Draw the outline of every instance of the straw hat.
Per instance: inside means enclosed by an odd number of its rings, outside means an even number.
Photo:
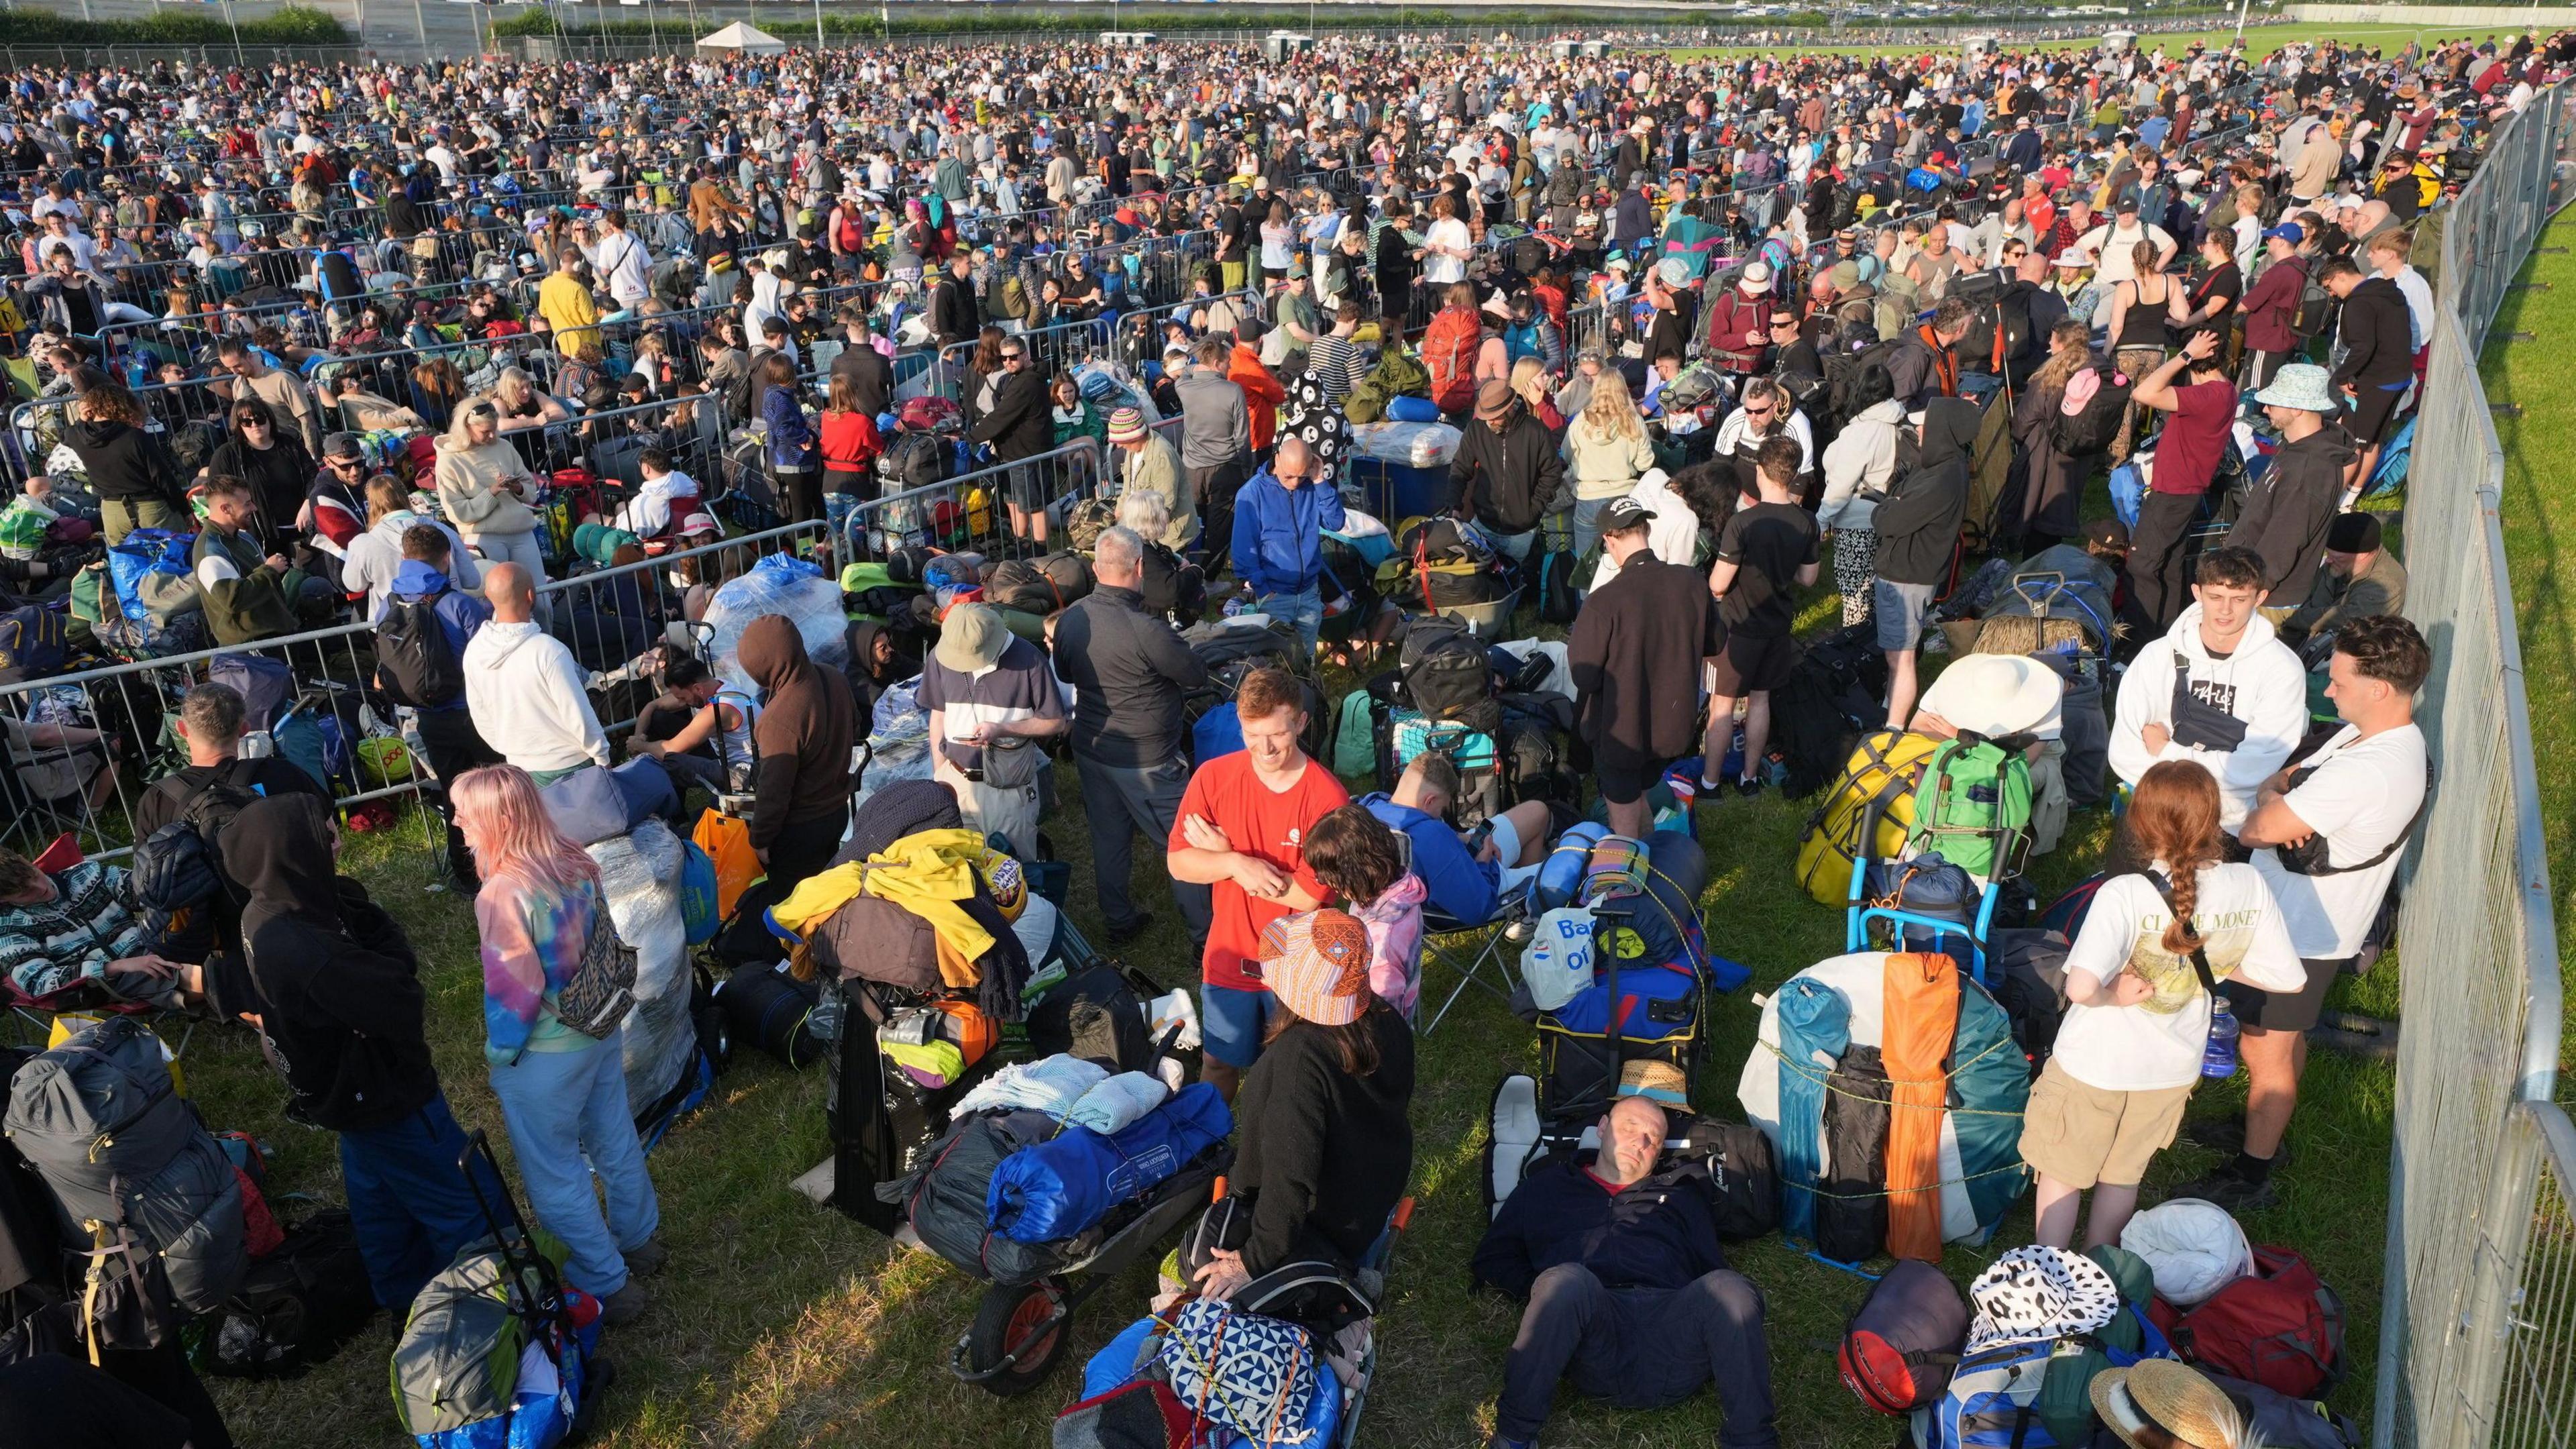
[[[2149,1359],[2127,1369],[2111,1369],[2096,1375],[2089,1384],[2089,1398],[2104,1426],[2131,1449],[2149,1449],[2140,1436],[2151,1426],[2191,1449],[2238,1449],[2245,1436],[2245,1421],[2226,1394],[2198,1370],[2173,1360]]]

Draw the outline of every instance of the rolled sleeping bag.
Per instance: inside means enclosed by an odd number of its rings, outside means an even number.
[[[798,1069],[822,1059],[825,1047],[812,1033],[809,1022],[821,998],[818,986],[795,980],[782,966],[773,968],[751,967],[738,970],[719,984],[714,997],[731,1025],[736,1042],[749,1041],[789,1067]]]
[[[1054,1242],[1074,1236],[1097,1224],[1121,1203],[1144,1196],[1232,1132],[1232,1115],[1213,1085],[1197,1083],[1111,1137],[1075,1125],[1056,1138],[1017,1151],[997,1166],[986,1197],[988,1226],[1003,1237],[1022,1243]]]

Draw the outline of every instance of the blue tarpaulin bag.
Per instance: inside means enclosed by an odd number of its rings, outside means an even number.
[[[189,563],[196,535],[159,529],[136,529],[108,548],[109,575],[125,617],[132,619],[146,617],[147,609],[140,589],[144,574],[155,573],[185,577],[191,572]]]
[[[1232,1113],[1214,1087],[1198,1082],[1111,1137],[1074,1124],[1056,1138],[1020,1149],[998,1164],[987,1190],[986,1206],[989,1229],[1017,1243],[1049,1243],[1073,1237],[1102,1220],[1115,1207],[1149,1192],[1231,1134]]]
[[[700,945],[712,940],[723,922],[718,908],[719,890],[717,876],[711,856],[692,841],[684,840],[681,897],[686,936],[689,944]]]

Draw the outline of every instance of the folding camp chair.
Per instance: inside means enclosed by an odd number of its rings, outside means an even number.
[[[1423,914],[1423,980],[1428,984],[1431,964],[1436,962],[1457,975],[1458,980],[1419,1033],[1427,1038],[1471,984],[1484,990],[1509,1007],[1513,975],[1504,954],[1507,947],[1515,943],[1511,928],[1522,923],[1523,915],[1517,900],[1498,906],[1496,916],[1481,924],[1469,925],[1426,905]]]

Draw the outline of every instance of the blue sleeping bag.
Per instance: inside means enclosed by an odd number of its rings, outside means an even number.
[[[1595,905],[1596,918],[1636,937],[1636,950],[1624,938],[1613,942],[1624,964],[1671,965],[1688,962],[1694,969],[1704,964],[1706,949],[1696,910],[1696,898],[1707,882],[1705,854],[1693,836],[1677,831],[1658,831],[1647,839],[1649,866],[1645,893],[1609,896]]]
[[[1012,1241],[1031,1244],[1061,1241],[1087,1230],[1120,1204],[1146,1194],[1231,1133],[1232,1115],[1213,1085],[1196,1083],[1112,1137],[1073,1124],[1059,1137],[1018,1150],[998,1164],[987,1191],[987,1227]]]
[[[139,589],[146,572],[185,578],[191,573],[190,560],[197,535],[159,529],[135,529],[107,550],[108,575],[125,618],[134,619],[146,618],[146,605]]]

